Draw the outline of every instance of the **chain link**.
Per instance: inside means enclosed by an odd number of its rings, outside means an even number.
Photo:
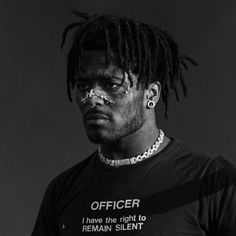
[[[157,150],[164,139],[164,133],[160,128],[159,133],[159,135],[156,142],[148,149],[143,153],[137,156],[130,158],[126,159],[114,160],[108,159],[104,157],[101,151],[101,146],[98,147],[98,154],[101,161],[107,165],[117,167],[127,165],[133,165],[146,159],[150,157],[153,153],[153,152]]]

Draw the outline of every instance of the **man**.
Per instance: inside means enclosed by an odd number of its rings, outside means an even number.
[[[220,156],[201,152],[176,139],[165,136],[163,131],[157,127],[155,107],[161,95],[165,105],[167,117],[169,92],[173,90],[179,100],[178,83],[182,86],[184,94],[188,95],[182,74],[182,67],[187,68],[187,62],[196,64],[192,59],[180,53],[178,46],[172,37],[166,32],[154,26],[130,19],[106,15],[96,15],[92,16],[74,11],[81,20],[66,28],[63,37],[63,45],[68,32],[72,27],[75,31],[73,43],[68,55],[67,87],[70,100],[72,100],[72,90],[75,89],[75,97],[81,111],[85,128],[89,139],[100,146],[98,150],[79,163],[55,178],[48,187],[41,206],[32,236],[79,235],[151,235],[155,236],[214,235],[231,236],[236,235],[236,200],[235,171],[233,166]]]

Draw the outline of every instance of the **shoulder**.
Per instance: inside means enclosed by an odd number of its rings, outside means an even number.
[[[178,139],[174,139],[178,148],[176,148],[175,155],[175,162],[176,162],[184,169],[188,170],[192,170],[193,173],[198,173],[199,177],[203,177],[205,175],[209,175],[213,173],[223,174],[227,174],[235,180],[235,173],[236,171],[234,165],[224,157],[220,154],[207,152],[186,143]]]
[[[78,163],[69,168],[62,172],[53,179],[54,182],[59,182],[72,177],[76,175],[79,175],[86,167],[88,165],[94,154],[93,152],[92,154],[84,159]]]
[[[185,156],[188,156],[190,158],[197,158],[199,161],[204,160],[211,160],[220,155],[216,153],[214,153],[208,152],[189,144],[189,143],[183,141],[179,139],[174,139],[175,143],[177,144],[179,153],[180,153]]]
[[[54,193],[54,195],[59,196],[64,192],[65,192],[72,186],[74,182],[78,180],[81,175],[85,172],[94,155],[94,153],[92,153],[92,154],[81,161],[75,165],[69,168],[62,172],[52,179],[48,185],[47,190],[47,192]]]

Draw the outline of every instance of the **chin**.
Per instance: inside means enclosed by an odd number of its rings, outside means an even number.
[[[95,130],[91,131],[87,131],[87,134],[88,138],[92,143],[97,144],[105,144],[114,143],[115,141],[114,137],[107,132],[103,130]]]

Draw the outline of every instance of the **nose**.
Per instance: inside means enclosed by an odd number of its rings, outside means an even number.
[[[92,108],[97,106],[97,105],[101,106],[104,105],[104,102],[101,98],[94,96],[88,99],[88,103],[87,104]]]
[[[104,106],[104,99],[101,97],[104,97],[100,94],[102,94],[100,90],[98,89],[97,89],[93,88],[95,89],[90,89],[89,94],[88,100],[87,103],[89,106],[93,108],[94,107],[98,105],[102,106],[103,104]]]

